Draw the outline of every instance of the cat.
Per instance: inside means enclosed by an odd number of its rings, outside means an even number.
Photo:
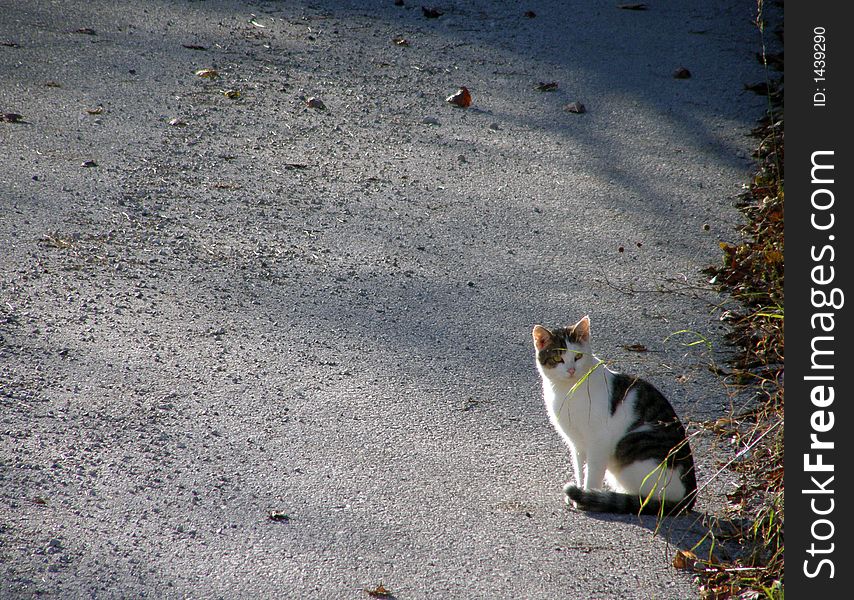
[[[537,324],[533,329],[536,365],[542,379],[546,407],[551,422],[569,445],[576,483],[567,483],[564,488],[567,503],[583,511],[668,515],[691,511],[695,502],[697,487],[693,458],[684,428],[670,403],[653,385],[641,379],[609,370],[591,351],[589,315],[569,327],[550,329]],[[603,489],[605,477],[615,491]]]

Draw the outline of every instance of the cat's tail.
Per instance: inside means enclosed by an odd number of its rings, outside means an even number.
[[[689,494],[684,498],[677,500],[661,502],[658,498],[645,499],[635,494],[629,494],[605,490],[584,490],[572,484],[567,484],[564,489],[569,501],[578,509],[593,512],[602,512],[626,514],[641,514],[671,516],[690,511],[694,503],[694,493]]]

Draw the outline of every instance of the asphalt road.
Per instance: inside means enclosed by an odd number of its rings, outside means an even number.
[[[595,349],[611,366],[652,380],[691,424],[727,413],[735,393],[707,368],[727,358],[721,314],[729,305],[706,284],[700,269],[720,259],[719,240],[737,240],[735,198],[750,175],[751,130],[764,101],[743,87],[763,80],[752,2],[648,2],[648,10],[621,10],[615,2],[442,2],[439,18],[426,18],[419,3],[309,1],[0,1],[0,112],[21,114],[0,126],[0,598],[365,598],[381,584],[397,598],[696,598],[691,576],[670,566],[675,549],[692,547],[702,533],[701,515],[720,510],[727,484],[715,473],[726,450],[692,424],[701,487],[697,514],[656,527],[655,520],[581,514],[566,509],[560,491],[570,469],[568,453],[546,419],[529,336],[533,323],[568,324],[590,313]],[[464,84],[473,94],[469,109],[453,108],[443,99]],[[583,115],[565,110],[571,102],[584,103]],[[691,78],[672,76],[682,66]]]

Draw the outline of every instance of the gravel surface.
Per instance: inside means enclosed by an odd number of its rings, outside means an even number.
[[[648,10],[621,10],[615,2],[442,2],[434,19],[413,2],[139,0],[135,2],[0,0],[0,112],[19,114],[0,123],[0,598],[365,598],[381,584],[397,598],[695,598],[691,576],[670,566],[673,553],[698,541],[700,516],[721,506],[726,483],[712,477],[724,452],[693,425],[701,491],[696,515],[666,522],[656,536],[654,519],[587,515],[566,509],[560,492],[570,470],[568,453],[546,419],[529,335],[533,323],[566,324],[591,314],[595,349],[612,367],[642,375],[662,388],[687,422],[715,418],[727,410],[733,393],[707,367],[726,358],[719,302],[699,271],[720,258],[719,240],[734,240],[739,219],[732,203],[749,176],[751,141],[746,135],[763,110],[763,100],[742,87],[763,79],[750,1],[648,3]],[[463,85],[474,101],[466,110],[444,102]]]

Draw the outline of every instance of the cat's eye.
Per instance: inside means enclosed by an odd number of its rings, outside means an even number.
[[[576,360],[580,360],[583,356],[583,353],[579,352],[574,352],[574,357]]]

